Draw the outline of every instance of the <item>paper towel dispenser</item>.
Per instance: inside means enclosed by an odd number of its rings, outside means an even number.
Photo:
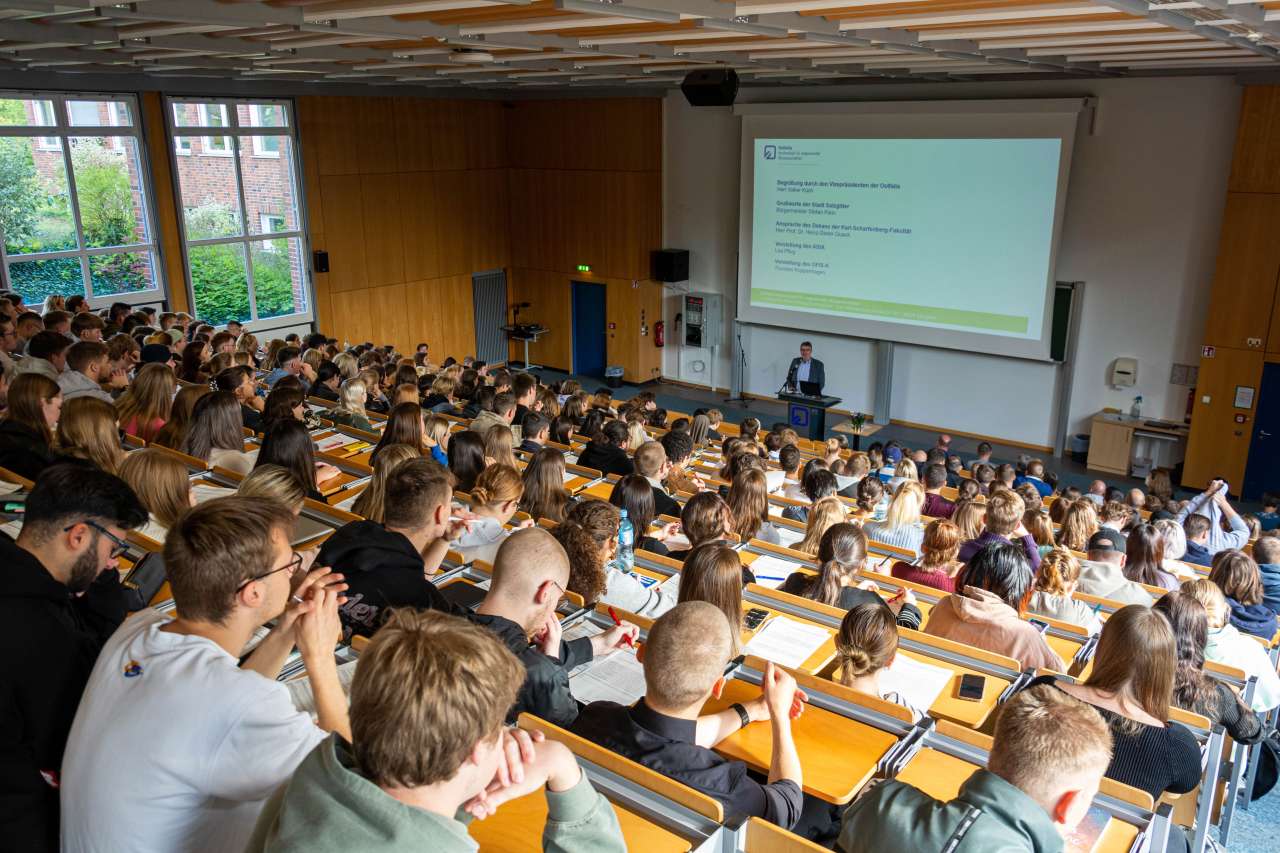
[[[1117,358],[1113,363],[1110,375],[1110,384],[1115,388],[1136,386],[1138,364],[1136,359],[1130,358]]]

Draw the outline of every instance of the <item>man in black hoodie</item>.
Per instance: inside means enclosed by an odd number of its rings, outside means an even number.
[[[346,640],[354,633],[372,637],[384,619],[384,609],[404,606],[457,612],[427,578],[439,569],[451,541],[465,528],[465,521],[450,521],[452,489],[449,471],[431,459],[419,458],[400,464],[386,481],[384,523],[360,521],[345,525],[324,543],[315,563],[344,574],[348,583],[347,600],[339,609]]]
[[[116,568],[126,530],[143,526],[149,515],[127,483],[92,466],[63,464],[45,469],[27,499],[22,529],[16,542],[0,534],[0,565],[4,565],[6,582],[0,589],[0,618],[12,637],[21,638],[22,651],[5,656],[0,664],[0,722],[7,734],[0,751],[0,847],[23,851],[58,850],[59,775],[67,737],[85,686],[103,644],[125,619],[125,593]]]

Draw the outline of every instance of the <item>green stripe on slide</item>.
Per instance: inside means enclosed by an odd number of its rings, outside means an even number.
[[[1028,329],[1028,318],[1022,316],[898,303],[893,302],[787,291],[752,287],[751,292],[752,303],[779,307],[834,312],[846,314],[928,322],[963,328],[980,329],[1025,334]]]

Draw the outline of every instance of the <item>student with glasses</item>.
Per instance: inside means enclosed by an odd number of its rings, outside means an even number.
[[[327,569],[314,570],[297,583],[303,560],[289,548],[295,517],[281,502],[235,496],[216,499],[190,510],[169,532],[163,554],[178,616],[174,619],[150,609],[135,614],[106,643],[91,676],[70,734],[62,789],[62,850],[190,851],[243,849],[265,800],[330,731],[351,739],[346,700],[340,685],[333,651],[339,632],[338,608],[346,585]],[[275,680],[293,647],[298,646],[316,699],[317,720],[295,708],[285,687]],[[243,661],[239,660],[257,629],[274,619],[274,627]]]
[[[125,531],[145,524],[148,514],[129,487],[117,477],[83,464],[61,464],[46,469],[26,498],[22,529],[16,541],[0,536],[0,560],[7,581],[0,589],[0,616],[22,645],[0,663],[0,687],[5,695],[0,720],[8,734],[0,753],[0,832],[6,849],[56,850],[58,845],[58,784],[66,741],[77,705],[100,649],[125,617],[125,595],[116,566],[126,547]]]

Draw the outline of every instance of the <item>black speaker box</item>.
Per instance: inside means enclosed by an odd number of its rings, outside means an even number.
[[[685,77],[681,85],[682,92],[691,106],[729,106],[734,103],[739,86],[739,79],[735,70],[721,68],[709,68],[690,71]]]
[[[671,249],[660,249],[652,251],[651,256],[652,280],[666,282],[678,282],[687,281],[689,276],[689,250]]]

